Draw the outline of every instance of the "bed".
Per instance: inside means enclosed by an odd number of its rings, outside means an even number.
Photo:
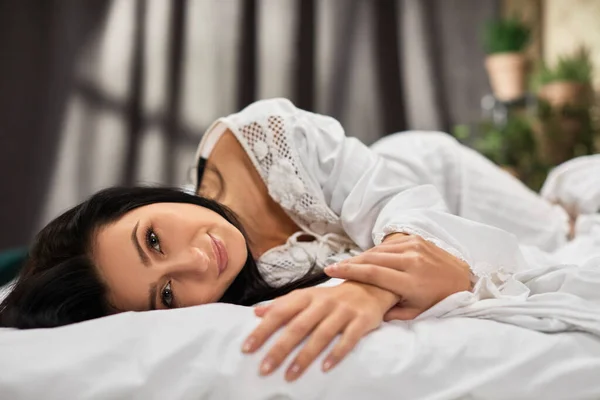
[[[326,374],[319,371],[320,359],[295,383],[286,383],[283,378],[284,367],[266,379],[258,376],[259,363],[270,343],[254,355],[243,355],[240,350],[243,341],[258,322],[251,308],[220,304],[214,304],[169,311],[127,313],[56,329],[21,331],[0,328],[0,399],[216,399],[436,399],[497,399],[600,400],[600,214],[593,213],[578,221],[578,230],[584,233],[549,257],[533,248],[523,254],[537,268],[513,274],[498,285],[493,276],[481,278],[472,292],[455,293],[412,321],[386,323],[363,339],[342,363]],[[500,245],[496,248],[499,258],[507,257]],[[590,212],[598,208],[599,192],[593,205]],[[340,283],[332,279],[327,285]]]
[[[349,358],[328,374],[323,374],[314,366],[296,383],[284,383],[281,371],[269,378],[260,378],[257,373],[260,354],[246,357],[239,351],[244,335],[250,332],[256,321],[249,309],[219,304],[168,312],[130,313],[59,329],[22,332],[0,331],[0,387],[3,399],[66,399],[77,393],[77,399],[379,399],[600,399],[600,340],[592,335],[578,332],[547,334],[493,321],[467,318],[428,319],[411,323],[388,323],[365,339]]]
[[[544,333],[527,327],[528,321],[498,322],[510,307],[487,307],[487,315],[478,318],[431,316],[413,321],[387,323],[366,337],[344,362],[325,375],[315,363],[296,383],[285,383],[282,369],[266,379],[258,376],[258,365],[264,350],[250,356],[241,354],[240,348],[245,337],[258,322],[250,308],[221,304],[212,304],[179,310],[138,313],[127,313],[56,329],[23,331],[0,329],[0,391],[2,399],[62,399],[69,398],[88,399],[352,399],[600,399],[600,336],[587,329],[559,329],[554,333]],[[565,318],[558,317],[557,321],[549,320],[549,331]],[[465,300],[460,293],[455,299],[448,298],[446,303]]]

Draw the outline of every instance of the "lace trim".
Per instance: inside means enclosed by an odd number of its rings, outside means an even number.
[[[319,191],[315,189],[314,184],[309,178],[298,159],[297,152],[293,151],[290,143],[288,123],[284,117],[277,115],[271,115],[258,122],[255,117],[252,122],[238,126],[232,121],[225,121],[249,156],[256,169],[267,186],[270,195],[288,214],[300,227],[308,227],[312,222],[319,221],[330,223],[339,223],[339,217],[329,209]],[[238,117],[244,117],[241,112]]]
[[[488,278],[497,283],[503,282],[514,272],[510,270],[512,269],[501,265],[500,266],[496,266],[489,263],[476,263],[471,269],[474,275],[479,279],[484,278]]]
[[[289,237],[285,244],[269,250],[262,255],[258,263],[259,270],[264,279],[273,286],[278,287],[304,275],[315,267],[321,270],[327,265],[355,255],[359,254],[358,248],[350,239],[336,233],[321,235],[300,231]],[[307,242],[298,240],[300,236],[311,235],[315,240]]]

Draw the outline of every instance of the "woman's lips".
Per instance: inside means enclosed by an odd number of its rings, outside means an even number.
[[[210,239],[211,238],[214,255],[217,262],[218,272],[219,270],[219,276],[227,268],[228,260],[228,255],[225,247],[221,241],[215,237],[209,234]]]

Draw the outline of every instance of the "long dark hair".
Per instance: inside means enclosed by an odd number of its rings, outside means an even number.
[[[117,187],[100,191],[84,202],[67,211],[48,224],[36,237],[27,261],[11,292],[0,305],[0,327],[13,327],[22,329],[54,327],[107,316],[116,312],[107,299],[108,289],[92,260],[91,254],[94,237],[98,229],[117,220],[130,211],[143,206],[163,202],[192,204],[207,208],[219,214],[241,231],[248,243],[246,233],[233,212],[215,201],[183,192],[177,189],[144,187]],[[312,286],[327,280],[325,274],[311,272],[292,282],[280,287],[272,287],[261,276],[248,248],[248,257],[241,271],[219,301],[241,305],[250,305],[283,295],[295,289]]]

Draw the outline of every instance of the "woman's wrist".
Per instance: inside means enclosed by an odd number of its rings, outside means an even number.
[[[378,303],[381,307],[382,313],[385,313],[393,307],[400,301],[399,296],[387,290],[371,285],[358,282],[349,281],[345,281],[339,286],[348,287],[353,287],[357,290],[361,290],[365,292],[374,298]]]

